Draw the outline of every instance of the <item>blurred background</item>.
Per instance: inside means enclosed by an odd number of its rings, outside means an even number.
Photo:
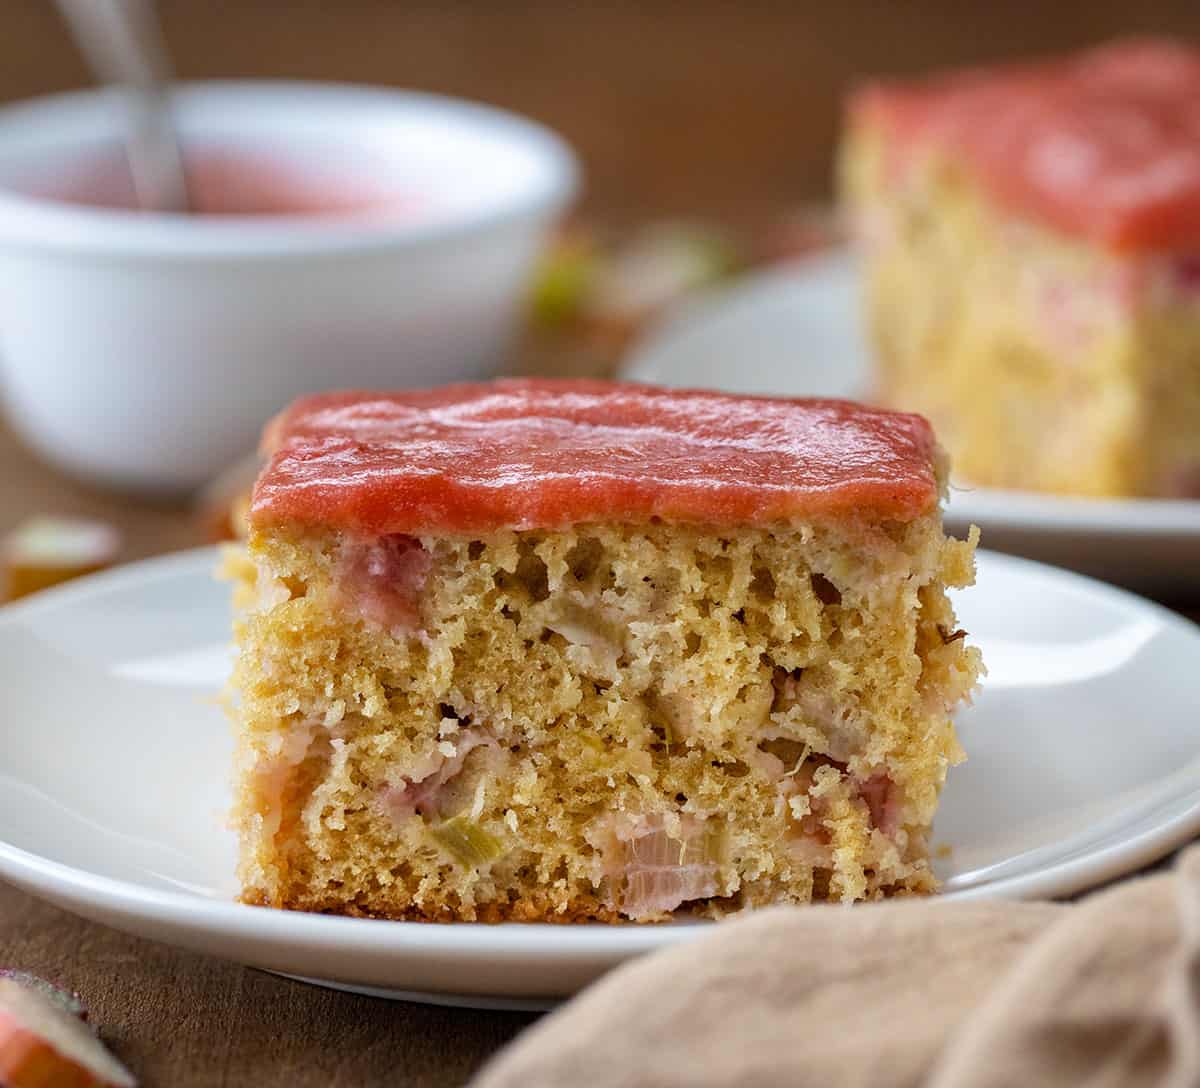
[[[161,0],[158,6],[168,44],[181,78],[259,77],[357,81],[436,91],[493,103],[540,120],[560,132],[582,157],[586,178],[583,212],[621,225],[661,216],[711,217],[752,229],[800,201],[826,196],[842,93],[856,80],[874,73],[914,73],[940,66],[1058,51],[1137,31],[1200,37],[1200,4],[1183,0],[970,3],[899,0],[820,2],[816,0],[597,0],[593,2],[502,0],[427,3],[415,0]],[[85,86],[92,82],[49,0],[4,0],[0,7],[0,102]]]
[[[1200,39],[1200,5],[1193,0],[1103,0],[1058,4],[1021,0],[999,4],[940,2],[663,0],[581,3],[523,0],[425,3],[382,0],[159,0],[157,7],[168,48],[180,79],[252,78],[345,81],[432,91],[493,104],[542,122],[561,135],[580,157],[584,185],[572,219],[589,239],[633,238],[659,222],[680,220],[730,238],[743,267],[805,249],[811,241],[807,224],[796,234],[787,224],[821,215],[831,195],[831,169],[844,95],[856,82],[876,74],[912,74],[967,64],[1062,52],[1111,38],[1141,33]],[[0,417],[0,536],[42,513],[90,518],[117,526],[122,560],[194,544],[230,527],[221,520],[245,478],[220,483],[214,497],[167,503],[116,496],[57,471],[27,449]],[[0,5],[0,104],[96,84],[51,0],[1,0]],[[642,325],[603,315],[581,337],[538,336],[525,335],[504,370],[543,373],[607,373]],[[701,276],[685,259],[683,278]]]

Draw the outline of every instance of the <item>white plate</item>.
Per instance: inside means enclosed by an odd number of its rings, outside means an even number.
[[[0,876],[75,913],[145,937],[324,983],[444,1001],[521,1005],[564,996],[629,956],[695,935],[704,925],[649,926],[437,925],[352,919],[264,910],[233,902],[234,840],[223,824],[230,739],[216,698],[229,664],[227,593],[211,577],[216,552],[206,549],[124,567],[0,611]],[[952,851],[939,865],[948,895],[1018,897],[1069,894],[1142,866],[1200,831],[1200,754],[1195,722],[1200,696],[1200,630],[1164,610],[1108,586],[1021,560],[985,553],[977,588],[959,597],[960,617],[989,659],[990,677],[977,705],[961,716],[961,734],[971,760],[951,774],[934,837]]]
[[[871,363],[860,316],[855,259],[845,251],[838,251],[754,276],[685,304],[637,346],[622,372],[627,378],[673,386],[718,388],[730,392],[863,398],[869,390]],[[1147,589],[1200,590],[1200,500],[1096,500],[977,488],[954,491],[947,508],[947,523],[957,531],[979,523],[989,547],[1063,565]]]

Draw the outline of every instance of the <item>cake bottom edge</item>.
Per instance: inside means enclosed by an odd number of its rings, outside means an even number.
[[[599,923],[611,925],[651,925],[698,919],[718,920],[754,910],[778,906],[842,906],[838,899],[807,899],[785,894],[748,904],[738,895],[692,901],[675,911],[635,918],[628,917],[599,897],[576,895],[563,903],[546,897],[528,896],[476,903],[468,914],[442,904],[429,906],[349,903],[337,897],[295,890],[275,896],[256,889],[245,889],[237,901],[250,906],[296,912],[371,919],[436,924],[469,924],[538,923],[560,925]],[[860,902],[931,896],[939,892],[939,884],[930,869],[920,869],[901,882],[877,888]]]

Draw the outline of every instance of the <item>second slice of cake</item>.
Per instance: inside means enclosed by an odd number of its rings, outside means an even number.
[[[1190,45],[1137,40],[1095,48],[1069,57],[870,85],[851,98],[842,163],[842,196],[863,244],[867,314],[878,364],[878,394],[890,406],[920,411],[932,421],[964,479],[989,486],[1096,496],[1200,497],[1200,50]]]
[[[754,904],[871,898],[932,889],[927,837],[947,767],[961,758],[950,715],[974,685],[981,663],[957,626],[944,587],[971,581],[973,544],[944,537],[938,508],[942,471],[931,430],[921,418],[832,401],[785,401],[592,382],[507,382],[412,393],[329,395],[298,402],[271,430],[272,457],[255,490],[247,557],[239,561],[238,809],[245,900],[278,907],[428,920],[659,920],[684,907],[715,915]]]

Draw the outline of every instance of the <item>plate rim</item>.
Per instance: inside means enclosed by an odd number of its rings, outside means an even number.
[[[436,955],[447,961],[469,962],[480,954],[517,964],[533,953],[544,963],[566,965],[587,957],[608,964],[705,932],[707,925],[567,925],[547,923],[434,923],[344,917],[257,907],[181,891],[154,888],[84,870],[26,850],[0,838],[0,878],[89,918],[104,913],[107,923],[139,934],[138,922],[188,933],[276,943],[285,941],[315,948],[336,946],[349,952]],[[1084,853],[1027,874],[1016,874],[930,898],[930,902],[943,903],[982,898],[1016,900],[1066,897],[1134,872],[1159,859],[1200,832],[1200,780],[1192,803],[1182,812],[1119,843],[1082,848]],[[73,601],[120,590],[125,584],[182,576],[213,574],[221,546],[206,546],[141,560],[85,577],[0,608],[0,629],[71,605]],[[1036,561],[980,549],[983,562],[1057,580],[1092,595],[1098,594],[1130,613],[1152,618],[1200,646],[1200,625],[1154,601],[1093,578]]]

